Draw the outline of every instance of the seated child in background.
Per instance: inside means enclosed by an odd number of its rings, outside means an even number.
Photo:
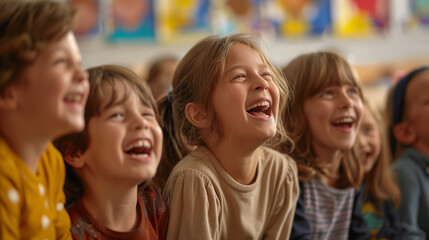
[[[119,66],[107,65],[88,69],[89,80],[91,87],[85,112],[85,121],[87,125],[82,133],[69,135],[56,140],[55,144],[61,152],[67,164],[66,194],[71,205],[66,206],[72,222],[71,231],[74,239],[164,239],[168,221],[168,210],[156,188],[147,182],[155,175],[161,157],[162,145],[162,131],[158,123],[158,116],[156,104],[146,83],[130,70]]]
[[[72,29],[73,15],[67,7],[57,2],[43,1],[0,1],[0,239],[70,239],[70,219],[64,207],[65,199],[63,188],[65,174],[63,158],[50,142],[55,138],[68,133],[81,131],[84,127],[84,107],[88,93],[87,73],[81,68],[81,57]]]
[[[389,93],[387,108],[389,120],[389,128],[391,132],[392,140],[392,146],[396,159],[393,163],[393,168],[397,176],[399,185],[401,192],[401,202],[399,210],[402,227],[404,228],[402,239],[429,239],[429,174],[429,66],[425,66],[414,70],[404,77],[393,87]]]
[[[167,239],[285,239],[289,238],[298,192],[297,170],[294,161],[287,156],[262,145],[278,133],[286,138],[279,109],[289,99],[289,92],[280,72],[270,62],[252,39],[245,35],[233,35],[222,37],[211,36],[205,38],[191,48],[179,64],[173,79],[173,90],[171,96],[162,99],[158,104],[167,108],[159,110],[164,113],[165,133],[170,135],[165,147],[178,152],[169,151],[168,161],[176,164],[168,178],[164,192],[171,211]],[[187,154],[188,146],[199,146],[182,159],[178,156]]]
[[[170,90],[171,92],[173,75],[178,63],[178,59],[173,56],[164,56],[155,60],[150,66],[148,73],[147,80],[146,80],[150,88],[152,93],[155,100],[158,100],[166,95]]]
[[[334,53],[328,52],[316,52],[301,55],[292,60],[283,70],[290,81],[295,99],[283,114],[291,120],[286,122],[286,128],[295,143],[295,147],[291,154],[298,164],[301,191],[296,210],[291,239],[370,239],[361,211],[361,201],[359,188],[363,175],[362,166],[352,153],[352,149],[360,126],[363,109],[362,96],[360,87],[351,67],[344,58]],[[280,148],[285,152],[289,152],[289,145],[285,144]]]
[[[363,198],[362,212],[368,228],[371,232],[371,239],[401,239],[401,228],[399,218],[399,212],[395,209],[399,206],[400,200],[400,193],[398,185],[393,179],[391,166],[392,158],[386,131],[385,124],[381,115],[372,105],[367,102],[364,104],[365,110],[355,146],[358,155],[363,162],[364,174],[364,180],[362,184]]]

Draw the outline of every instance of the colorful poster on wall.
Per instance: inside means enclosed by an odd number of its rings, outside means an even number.
[[[279,19],[278,32],[283,36],[290,37],[314,35],[319,35],[331,31],[331,7],[330,0],[273,0],[278,7],[276,8],[281,10],[281,18]],[[274,14],[270,14],[271,17]]]
[[[102,24],[100,20],[99,9],[99,4],[98,0],[70,0],[68,3],[72,9],[76,10],[76,14],[74,20],[74,26],[73,30],[75,34],[78,38],[85,38],[94,36],[101,32]]]
[[[429,0],[409,0],[410,18],[408,22],[408,28],[410,29],[423,28],[429,28]]]
[[[222,0],[218,1],[213,1],[211,14],[212,18],[212,29],[215,34],[228,34],[242,32],[256,32],[270,34],[275,32],[275,23],[268,17],[269,13],[268,9],[271,0]]]
[[[158,0],[156,1],[158,12],[157,18],[158,24],[157,28],[159,35],[159,40],[162,42],[177,42],[183,39],[195,39],[196,36],[203,36],[210,33],[210,18],[209,14],[210,6],[210,0]]]
[[[388,30],[389,22],[389,4],[388,0],[334,0],[333,2],[334,30],[335,34],[341,37],[361,37],[370,36],[386,32]]]
[[[155,23],[154,0],[112,0],[110,5],[109,30],[109,40],[116,41],[148,40],[152,41],[155,40]]]

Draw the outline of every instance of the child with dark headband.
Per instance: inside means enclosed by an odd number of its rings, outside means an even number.
[[[403,239],[429,239],[429,225],[427,221],[429,214],[429,66],[424,66],[412,71],[398,82],[391,90],[389,95],[387,108],[390,123],[389,123],[392,139],[392,149],[397,160],[394,161],[393,168],[397,175],[401,194],[402,201],[399,208],[401,223],[404,230]]]

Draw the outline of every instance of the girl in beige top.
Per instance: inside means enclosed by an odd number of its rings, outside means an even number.
[[[159,102],[160,110],[164,120],[164,155],[156,180],[164,189],[164,196],[171,209],[169,226],[167,232],[167,239],[288,239],[293,219],[297,197],[299,193],[296,164],[288,157],[263,146],[269,140],[289,140],[284,131],[279,109],[288,101],[289,91],[280,73],[267,59],[255,42],[245,35],[232,35],[224,37],[209,36],[196,44],[179,63],[173,79],[173,92]]]

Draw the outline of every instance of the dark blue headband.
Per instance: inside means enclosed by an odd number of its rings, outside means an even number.
[[[393,93],[393,120],[394,126],[402,121],[403,110],[404,106],[404,101],[405,93],[407,86],[412,78],[417,74],[423,71],[424,70],[429,69],[429,66],[424,66],[414,70],[409,73],[404,77],[397,83]]]

